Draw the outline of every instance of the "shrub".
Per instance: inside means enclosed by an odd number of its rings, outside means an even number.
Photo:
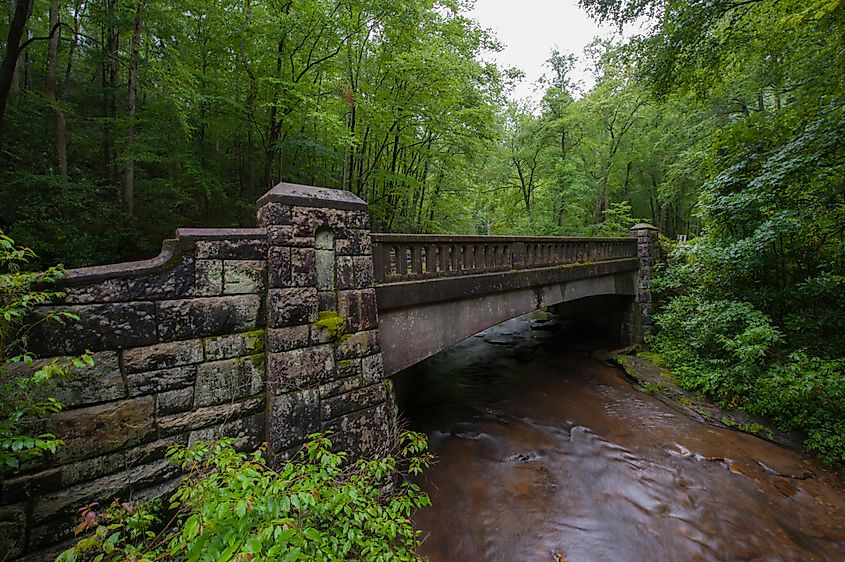
[[[48,394],[56,380],[67,376],[71,365],[81,368],[94,363],[90,353],[63,361],[56,359],[33,368],[34,358],[26,349],[27,335],[34,325],[26,322],[34,307],[64,296],[62,292],[45,289],[63,274],[61,266],[51,267],[45,271],[29,272],[24,269],[35,256],[29,248],[16,246],[12,239],[0,232],[0,390],[4,399],[0,403],[0,467],[6,466],[17,469],[22,461],[39,456],[48,451],[54,452],[61,442],[55,435],[45,433],[33,435],[35,421],[61,410],[62,405]],[[40,318],[37,322],[63,322],[79,318],[67,312],[53,312]]]
[[[216,561],[340,561],[344,560],[411,561],[422,560],[415,552],[420,539],[409,518],[413,510],[431,504],[416,485],[395,476],[400,469],[417,474],[431,462],[424,435],[405,432],[401,437],[399,454],[349,463],[345,452],[334,452],[328,435],[314,434],[296,458],[275,471],[266,465],[261,451],[249,454],[235,451],[232,438],[212,443],[199,442],[188,448],[172,448],[167,456],[188,474],[162,511],[161,502],[115,503],[101,513],[95,511],[96,505],[86,507],[78,531],[92,531],[59,557],[59,562],[131,560],[137,562],[157,560]]]
[[[796,287],[791,311],[780,325],[754,305],[731,295],[722,282],[716,283],[713,268],[707,264],[714,253],[704,240],[677,247],[667,268],[653,286],[664,301],[656,320],[659,330],[650,343],[662,355],[683,387],[706,393],[724,407],[737,407],[770,418],[784,430],[801,430],[807,435],[803,446],[829,465],[845,465],[845,358],[841,357],[841,322],[843,277],[826,273],[807,279]]]

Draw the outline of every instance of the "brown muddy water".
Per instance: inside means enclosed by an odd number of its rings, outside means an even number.
[[[483,561],[619,562],[664,561],[845,561],[845,483],[800,455],[749,435],[695,422],[648,395],[636,390],[621,371],[591,358],[587,347],[576,345],[552,323],[520,318],[488,330],[434,357],[404,374],[404,413],[414,429],[427,433],[438,462],[420,481],[434,505],[415,514],[415,524],[426,536],[420,552],[434,562]]]

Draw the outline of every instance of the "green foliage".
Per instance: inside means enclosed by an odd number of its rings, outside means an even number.
[[[35,324],[27,321],[32,308],[63,296],[62,292],[45,289],[62,275],[61,265],[44,271],[30,272],[23,270],[35,255],[29,248],[16,246],[12,239],[0,232],[0,392],[4,398],[0,404],[0,467],[19,468],[21,462],[50,452],[54,454],[61,441],[55,435],[47,433],[32,435],[33,422],[61,410],[62,404],[48,394],[56,381],[67,376],[71,366],[81,368],[94,364],[90,353],[64,361],[56,359],[33,366],[33,356],[25,350],[27,335]],[[69,312],[52,312],[41,317],[37,322],[64,322],[79,319]]]
[[[603,211],[604,221],[595,226],[594,232],[598,236],[628,236],[631,228],[636,224],[645,221],[642,219],[638,219],[631,216],[632,210],[630,203],[625,201],[610,203],[610,207]]]
[[[127,560],[143,561],[162,560],[267,561],[422,560],[415,552],[420,539],[409,518],[414,510],[431,504],[416,485],[396,476],[400,469],[416,475],[431,463],[424,434],[403,433],[398,455],[348,463],[346,453],[333,451],[328,435],[314,434],[295,459],[274,470],[268,467],[261,451],[249,454],[236,452],[232,438],[213,443],[198,442],[187,448],[172,448],[167,456],[188,474],[163,511],[157,502],[116,503],[99,513],[94,504],[82,510],[83,519],[76,531],[89,533],[61,555],[59,562]]]
[[[699,391],[717,399],[722,406],[742,408],[752,413],[768,417],[787,430],[799,430],[806,433],[805,448],[815,452],[825,464],[838,465],[845,463],[845,379],[842,375],[845,362],[842,358],[827,358],[809,355],[805,349],[786,352],[794,347],[768,317],[746,302],[722,300],[706,300],[700,293],[677,296],[669,300],[657,318],[660,329],[651,344],[660,353],[684,388]]]

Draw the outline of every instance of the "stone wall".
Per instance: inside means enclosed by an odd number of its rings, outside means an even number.
[[[176,485],[181,475],[163,456],[171,445],[186,445],[198,439],[233,435],[243,449],[254,449],[268,441],[271,459],[287,458],[314,431],[335,429],[339,444],[357,453],[372,452],[390,442],[396,417],[390,382],[384,382],[378,336],[367,205],[348,193],[280,183],[259,202],[259,229],[178,230],[176,240],[166,241],[160,255],[152,260],[69,271],[62,283],[67,295],[63,302],[38,310],[36,316],[55,310],[74,312],[81,320],[67,324],[40,323],[30,336],[30,348],[43,360],[93,351],[95,367],[78,371],[57,393],[66,409],[49,420],[47,429],[66,441],[57,454],[28,463],[16,476],[4,478],[0,492],[0,559],[11,546],[13,557],[35,560],[54,557],[57,543],[71,538],[79,507],[94,501],[107,502],[115,496],[134,499],[164,494]]]

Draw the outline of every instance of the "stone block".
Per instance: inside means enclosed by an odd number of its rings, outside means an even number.
[[[361,362],[362,370],[362,374],[365,380],[370,383],[381,381],[385,378],[384,373],[383,358],[381,353],[378,353],[371,356],[362,358]]]
[[[320,417],[319,396],[316,389],[310,389],[293,392],[279,396],[272,396],[268,416],[267,439],[271,452],[276,453],[286,450],[305,441],[309,435],[320,430],[319,415]]]
[[[334,377],[334,364],[333,347],[329,344],[292,350],[280,353],[272,353],[268,355],[268,368],[267,373],[268,381],[268,387],[272,394],[278,395],[304,388],[310,388],[329,381]]]
[[[279,246],[272,246],[268,253],[268,274],[269,286],[275,288],[291,287],[291,248]]]
[[[164,459],[167,451],[172,446],[180,445],[184,446],[187,442],[187,436],[177,436],[169,438],[156,440],[140,446],[63,465],[57,469],[60,473],[58,479],[61,487],[66,488],[85,482],[91,481],[104,476],[124,471],[128,468]]]
[[[291,285],[295,287],[316,287],[317,281],[316,258],[316,252],[314,248],[293,248],[291,251]]]
[[[0,507],[0,552],[7,558],[12,559],[22,554],[25,548],[26,528],[27,517],[26,512],[26,503]]]
[[[377,327],[377,307],[375,289],[368,289],[366,290],[352,290],[339,292],[339,314],[345,318],[347,322],[347,329],[351,332],[373,329]]]
[[[29,350],[43,357],[62,355],[77,355],[88,349],[94,351],[110,350],[148,345],[156,342],[155,304],[149,302],[132,302],[128,303],[97,304],[55,307],[38,307],[29,321],[38,324],[30,331]],[[58,312],[67,312],[79,315],[80,321],[66,320],[64,324],[51,321],[38,322],[48,314]]]
[[[288,224],[283,225],[267,225],[266,229],[269,247],[279,246],[288,247],[290,246],[289,241],[293,236],[293,226]]]
[[[267,347],[268,351],[275,353],[306,347],[309,343],[309,338],[310,326],[306,324],[302,325],[282,328],[272,328],[268,329],[268,336]]]
[[[354,275],[355,281],[354,288],[361,289],[367,289],[374,286],[374,268],[372,256],[353,256],[353,263]]]
[[[316,261],[315,265],[316,271],[316,284],[319,291],[335,291],[335,287],[336,267],[334,250],[328,249],[317,249],[316,251]],[[323,240],[327,245],[331,245],[331,240]]]
[[[33,500],[32,519],[36,525],[56,517],[73,516],[79,507],[95,501],[108,505],[110,499],[116,497],[125,497],[132,490],[174,477],[180,469],[164,458],[150,463],[132,467],[120,472],[64,489],[58,492],[37,497]]]
[[[370,255],[372,251],[371,235],[369,230],[361,229],[347,229],[345,233],[347,237],[339,238],[335,241],[335,250],[338,255]]]
[[[123,351],[123,360],[124,370],[128,373],[135,373],[162,369],[199,363],[203,361],[203,349],[201,339],[170,342],[137,348],[128,349]]]
[[[25,558],[26,562],[55,562],[62,551],[72,546],[75,526],[79,524],[80,518],[76,515],[66,514],[58,519],[54,518],[45,524],[33,526],[29,531],[28,551]]]
[[[126,375],[126,379],[130,396],[136,396],[165,392],[193,385],[197,375],[197,365],[190,365],[137,373],[130,373]]]
[[[162,392],[156,394],[156,416],[162,416],[190,410],[193,406],[194,400],[194,386]]]
[[[338,378],[363,377],[363,369],[361,359],[358,358],[354,359],[347,359],[336,361],[336,374]]]
[[[332,381],[317,387],[321,400],[323,400],[343,394],[349,393],[367,385],[360,373],[354,375]],[[360,359],[358,364],[360,368]]]
[[[259,312],[262,298],[258,295],[238,295],[236,296],[212,297],[170,301],[163,301],[156,303],[159,322],[159,336],[162,341],[171,341],[236,332],[245,331],[259,327]]]
[[[276,203],[271,202],[264,205],[258,209],[257,216],[257,222],[260,227],[267,227],[271,225],[289,225],[291,222],[291,205]]]
[[[211,361],[230,358],[247,355],[252,355],[263,352],[265,348],[265,329],[232,334],[228,334],[220,336],[209,337],[202,339],[205,352],[206,360]]]
[[[118,278],[114,278],[79,286],[62,287],[62,289],[66,294],[62,302],[69,304],[82,304],[124,302],[131,300],[129,296],[129,289],[126,279]]]
[[[104,453],[138,444],[151,438],[155,435],[154,419],[155,399],[151,396],[147,396],[73,410],[62,411],[50,417],[45,424],[48,430],[64,440],[64,446],[58,449],[56,458],[65,462]]]
[[[159,273],[130,278],[127,281],[131,300],[154,300],[183,298],[192,295],[194,289],[195,269],[193,256],[182,256],[175,266]]]
[[[255,451],[264,440],[264,431],[265,413],[261,413],[233,420],[191,432],[188,442],[189,446],[194,444],[197,440],[211,441],[226,437],[235,438],[234,446],[239,451]]]
[[[308,324],[318,321],[318,304],[316,288],[292,288],[290,289],[270,289],[270,296],[269,313],[270,327],[275,328],[303,324]]]
[[[224,259],[247,260],[262,260],[266,257],[267,247],[266,239],[239,239],[237,240],[215,240],[197,241],[195,253],[197,259]]]
[[[257,413],[263,410],[265,402],[264,395],[238,402],[222,404],[198,409],[188,412],[159,417],[157,421],[160,431],[165,435],[173,435],[205,427],[248,415]]]
[[[377,405],[386,402],[386,396],[384,384],[378,383],[362,388],[357,388],[349,392],[329,397],[321,401],[321,416],[323,420],[330,420],[353,412],[359,410]]]
[[[195,264],[195,294],[198,296],[217,296],[223,293],[223,260],[197,260]]]
[[[337,309],[337,297],[335,291],[318,291],[318,306],[320,311],[333,311]]]
[[[199,366],[195,394],[195,407],[202,407],[234,401],[261,393],[264,389],[264,354],[206,363]]]
[[[309,236],[300,236],[296,235],[294,227],[290,225],[267,227],[268,242],[270,246],[300,247],[315,248],[315,240],[313,234]]]
[[[337,288],[340,290],[347,290],[355,288],[355,274],[353,258],[352,256],[342,256],[338,255],[336,259]]]
[[[112,351],[93,353],[94,366],[79,368],[72,366],[72,357],[68,356],[53,358],[37,359],[29,366],[24,363],[16,363],[8,366],[7,371],[8,380],[21,376],[28,376],[55,360],[60,365],[69,366],[69,374],[67,378],[58,382],[55,389],[45,388],[36,395],[40,398],[56,397],[67,409],[125,398],[127,393],[120,370],[118,352]]]
[[[333,431],[332,440],[336,449],[347,451],[354,457],[367,457],[389,452],[393,445],[396,419],[394,414],[387,404],[380,404],[370,408],[356,411],[339,417],[322,424],[322,430]]]
[[[263,292],[265,287],[266,271],[265,261],[261,260],[228,260],[223,262],[224,266],[224,279],[223,290],[224,294],[255,294]]]
[[[317,229],[321,227],[329,227],[333,229],[369,229],[369,212],[365,210],[352,210],[316,207],[292,206],[291,221],[298,236],[313,236]]]
[[[60,490],[62,486],[62,470],[58,468],[51,468],[36,473],[22,476],[7,478],[3,480],[3,487],[2,504],[6,505],[21,502],[26,502],[31,497]],[[0,521],[2,521],[2,515],[0,515]]]
[[[367,330],[344,335],[340,339],[336,349],[336,358],[340,360],[362,357],[380,352],[378,330]]]

